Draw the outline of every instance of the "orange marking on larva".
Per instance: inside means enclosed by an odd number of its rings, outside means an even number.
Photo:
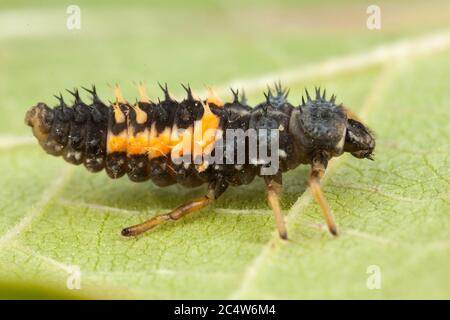
[[[117,103],[112,105],[113,108],[115,121],[117,123],[121,123],[125,122],[126,118],[125,115]]]
[[[203,155],[207,155],[211,154],[215,147],[216,142],[215,137],[217,136],[221,137],[222,135],[222,131],[221,129],[217,129],[215,130],[209,130],[204,134],[208,136],[204,138],[204,141],[208,141],[208,143],[202,146],[202,151]],[[208,169],[209,163],[205,161],[198,165],[197,166],[197,171],[200,172],[204,171],[204,170]]]
[[[157,134],[156,129],[154,123],[151,129],[148,146],[146,148],[150,159],[164,155],[170,152],[171,148],[170,138],[171,134],[170,128],[163,129],[165,130],[159,134]]]
[[[143,131],[136,133],[133,124],[130,120],[130,117],[128,117],[128,124],[127,128],[128,128],[127,154],[131,155],[138,154],[146,154],[146,149],[149,143],[149,132],[147,128]],[[138,119],[144,115],[139,115],[139,112],[145,114],[145,119],[142,123],[146,122],[147,118],[147,114],[141,110],[137,104],[131,107],[136,111],[136,122],[140,124],[143,119]]]
[[[204,109],[204,113],[201,120],[203,126],[202,129],[204,133],[207,129],[212,129],[210,128],[216,129],[218,128],[220,120],[218,116],[217,116],[210,110],[208,102],[207,104],[203,104]]]
[[[136,122],[139,124],[144,124],[147,120],[147,113],[142,110],[137,103],[134,105],[132,105],[132,107],[136,114]]]
[[[215,140],[216,136],[222,136],[222,130],[218,129],[217,129],[213,132],[212,130],[208,131],[211,133],[211,136],[209,136],[204,140],[208,142],[203,146],[203,154],[209,154],[213,151],[215,144]]]
[[[144,85],[142,82],[138,84],[137,87],[140,97],[140,101],[143,102],[147,102],[147,103],[151,102],[151,101],[146,92],[146,90]]]
[[[136,136],[128,137],[128,141],[127,152],[130,155],[135,155],[144,154],[147,152],[149,144],[148,139],[145,135],[141,135],[141,133],[140,133]]]
[[[192,154],[193,139],[193,131],[194,131],[192,127],[187,128],[183,130],[179,130],[176,125],[172,128],[171,143],[171,156],[175,158],[181,157],[184,154]],[[176,132],[174,135],[174,130]]]
[[[140,132],[136,133],[135,129],[130,121],[128,121],[128,131],[127,152],[129,155],[140,154],[144,154],[147,152],[147,148],[149,144],[149,131],[147,128],[144,130]]]
[[[118,135],[113,135],[113,134],[109,132],[108,134],[107,141],[107,153],[109,154],[115,152],[127,152],[127,136],[126,131],[124,131]]]
[[[204,106],[204,113],[201,120],[202,126],[202,141],[198,141],[202,147],[209,145],[215,141],[216,134],[219,127],[220,122],[220,118],[212,113],[207,102]],[[204,149],[202,154],[207,154]],[[208,153],[212,151],[208,150]]]
[[[116,100],[116,102],[123,103],[127,102],[124,100],[120,87],[118,84],[116,84],[113,89],[114,96]]]
[[[194,159],[202,155],[203,149],[203,133],[202,129],[203,125],[201,120],[194,122],[194,131],[192,147],[192,152]]]

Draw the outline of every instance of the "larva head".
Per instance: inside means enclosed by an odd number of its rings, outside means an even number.
[[[375,146],[375,140],[369,129],[362,123],[356,120],[352,119],[348,119],[346,135],[344,147],[344,152],[350,152],[354,157],[359,158],[365,158],[373,160],[373,153]]]

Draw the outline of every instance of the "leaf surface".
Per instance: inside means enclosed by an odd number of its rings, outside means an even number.
[[[317,63],[338,56],[350,55],[354,50],[367,51],[380,43],[389,43],[408,34],[389,30],[382,35],[355,34],[351,38],[338,28],[323,34],[291,34],[287,25],[260,35],[257,21],[247,21],[247,29],[223,29],[231,21],[205,15],[205,20],[218,22],[209,30],[202,28],[205,22],[193,19],[199,12],[183,11],[172,16],[166,11],[152,13],[155,19],[144,20],[139,10],[130,10],[130,16],[143,23],[131,37],[129,30],[109,24],[125,10],[118,5],[104,11],[86,6],[86,29],[77,36],[67,34],[50,25],[40,37],[0,37],[8,69],[0,78],[5,85],[0,86],[4,103],[0,125],[0,297],[97,298],[450,298],[449,137],[449,50],[405,61],[395,61],[334,74],[315,76],[289,83],[291,100],[298,104],[304,87],[322,86],[366,120],[377,136],[376,161],[362,161],[346,155],[332,161],[323,184],[323,190],[333,210],[341,235],[334,240],[324,230],[322,217],[307,188],[308,167],[300,167],[285,175],[283,202],[290,240],[284,243],[276,237],[274,220],[267,205],[263,181],[227,191],[215,205],[185,219],[164,225],[136,239],[125,239],[120,236],[121,228],[166,211],[205,192],[203,188],[187,189],[177,186],[160,189],[148,183],[136,184],[125,179],[109,180],[104,173],[92,174],[44,154],[37,144],[20,139],[31,134],[22,119],[27,107],[39,100],[48,101],[55,90],[97,82],[103,98],[108,99],[106,83],[123,82],[128,97],[135,95],[131,83],[137,79],[147,79],[148,84],[166,80],[170,83],[187,82],[199,87],[205,83],[227,83],[233,79]],[[368,290],[368,266],[377,265],[381,272],[381,290]],[[81,270],[81,290],[67,290],[67,282],[75,267]],[[46,21],[59,21],[58,9],[48,9]],[[250,91],[249,96],[253,104],[261,100],[262,92]],[[59,45],[65,41],[73,42],[73,49]],[[156,97],[155,85],[151,85],[150,96]],[[154,29],[166,20],[166,28]],[[193,21],[186,29],[182,22]],[[219,10],[205,6],[204,11]],[[34,10],[31,16],[40,17]]]

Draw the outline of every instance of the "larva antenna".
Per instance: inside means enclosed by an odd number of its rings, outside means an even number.
[[[326,89],[324,89],[322,96],[322,100],[326,100]]]

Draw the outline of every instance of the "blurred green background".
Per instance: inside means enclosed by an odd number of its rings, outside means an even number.
[[[92,176],[79,167],[73,168],[59,159],[46,156],[30,138],[30,130],[22,123],[26,110],[39,101],[56,104],[53,95],[71,88],[96,84],[103,100],[112,99],[110,84],[119,83],[130,101],[137,95],[133,82],[146,81],[150,97],[162,96],[155,83],[167,81],[175,96],[182,97],[181,83],[189,83],[201,92],[208,85],[223,87],[237,79],[254,79],[320,63],[331,58],[367,52],[378,46],[448,31],[450,26],[450,3],[446,1],[377,1],[382,13],[382,30],[368,30],[366,9],[373,1],[131,1],[21,1],[3,0],[0,5],[0,202],[0,298],[365,298],[450,297],[448,191],[449,86],[449,49],[420,59],[372,66],[327,77],[321,76],[290,83],[292,103],[298,104],[303,88],[321,85],[356,112],[361,112],[379,138],[377,161],[372,164],[344,156],[331,172],[324,187],[339,224],[345,232],[339,239],[330,239],[326,233],[310,226],[322,222],[317,206],[309,199],[306,183],[307,168],[300,168],[287,175],[283,203],[292,240],[286,245],[273,237],[274,223],[265,201],[264,188],[260,182],[228,192],[218,204],[195,217],[191,217],[134,240],[124,240],[118,234],[121,227],[161,212],[202,192],[174,187],[159,189],[149,184],[134,184],[124,179],[112,182],[102,173]],[[383,273],[383,287],[379,290],[367,290],[367,265],[379,265]],[[81,7],[81,30],[68,30],[66,9],[71,3]],[[65,285],[70,265],[80,266],[82,290],[68,290]],[[261,89],[248,91],[251,104],[259,102],[263,97]],[[228,93],[221,92],[225,100],[230,98]]]
[[[320,61],[327,57],[360,51],[373,46],[410,35],[425,33],[449,24],[448,2],[398,1],[383,1],[382,31],[369,31],[366,27],[366,9],[370,1],[249,1],[125,1],[78,1],[81,11],[81,30],[67,30],[66,25],[66,9],[72,2],[56,1],[52,2],[6,1],[1,4],[1,95],[4,100],[2,106],[1,131],[8,133],[25,133],[27,128],[17,124],[22,116],[17,110],[22,110],[39,100],[49,101],[54,94],[67,88],[96,83],[103,95],[110,96],[109,84],[120,83],[129,96],[135,96],[133,82],[143,80],[152,85],[149,91],[154,96],[158,95],[155,81],[167,81],[178,94],[182,92],[179,82],[188,82],[197,88],[225,83],[231,79],[256,75]]]

